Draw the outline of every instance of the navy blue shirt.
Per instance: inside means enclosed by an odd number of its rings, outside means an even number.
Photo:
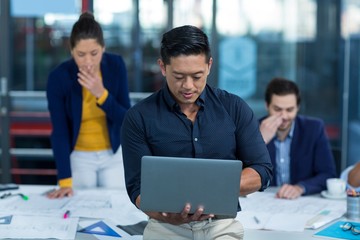
[[[249,106],[239,97],[224,91],[207,85],[196,102],[200,107],[194,124],[181,111],[180,107],[175,101],[166,85],[162,89],[135,105],[127,112],[122,126],[121,137],[127,191],[131,200],[134,204],[140,192],[141,158],[145,155],[226,159],[237,159],[243,161],[243,168],[250,167],[257,171],[261,175],[262,186],[260,190],[264,190],[269,184],[272,177],[272,166],[269,154],[260,132],[258,122]]]

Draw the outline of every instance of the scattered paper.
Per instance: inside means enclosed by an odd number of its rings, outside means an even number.
[[[0,224],[0,234],[1,238],[11,238],[34,239],[46,239],[50,238],[61,239],[75,239],[78,222],[79,218],[71,218],[65,219],[57,217],[37,216],[29,216],[13,215],[10,224]]]
[[[304,196],[293,200],[281,199],[275,198],[275,194],[270,192],[257,192],[247,196],[246,198],[239,198],[242,209],[235,218],[243,224],[245,228],[287,231],[302,231],[306,228],[316,229],[342,216],[346,211],[346,201],[342,200],[337,200],[337,201],[310,196]],[[256,217],[259,221],[254,221]]]

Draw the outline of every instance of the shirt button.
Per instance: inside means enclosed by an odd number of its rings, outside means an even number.
[[[198,141],[198,138],[194,138],[194,141]]]

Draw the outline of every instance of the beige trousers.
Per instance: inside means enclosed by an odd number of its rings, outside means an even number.
[[[177,225],[173,225],[166,223],[160,222],[153,219],[149,219],[148,223],[144,231],[143,239],[146,240],[169,240],[167,239],[176,240],[238,240],[238,239],[242,240],[244,235],[244,229],[241,223],[233,219],[223,219],[207,220],[195,222],[192,222],[188,224]]]

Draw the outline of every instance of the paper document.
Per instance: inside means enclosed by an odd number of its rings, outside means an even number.
[[[78,221],[78,218],[71,218],[65,219],[58,217],[34,216],[27,216],[13,215],[11,221],[7,224],[0,224],[0,235],[2,239],[5,238],[40,239],[46,239],[50,238],[59,239],[75,239]]]
[[[50,216],[48,217],[60,216],[63,212],[62,208],[69,202],[71,198],[50,199],[45,196],[37,194],[29,194],[27,201],[18,196],[10,197],[12,198],[2,199],[0,202],[0,213],[3,214],[10,213],[16,215],[34,215],[35,212],[37,216]]]
[[[304,196],[293,200],[281,199],[275,198],[275,193],[267,192],[256,192],[249,195],[245,198],[239,198],[242,209],[235,218],[243,224],[245,228],[254,229],[261,229],[287,231],[302,231],[306,228],[318,228],[342,216],[346,211],[346,201],[324,199],[318,197]],[[256,217],[258,221],[254,221]]]
[[[148,219],[147,215],[133,205],[129,198],[125,192],[113,191],[109,190],[99,191],[92,191],[90,190],[86,191],[81,191],[68,202],[63,208],[71,210],[71,215],[75,217],[80,217],[102,219],[109,219],[118,224],[127,225],[134,224]]]

